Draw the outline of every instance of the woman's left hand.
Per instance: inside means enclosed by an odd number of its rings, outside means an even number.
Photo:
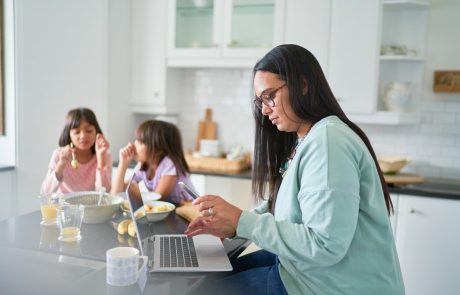
[[[194,200],[193,204],[199,207],[199,211],[201,212],[201,216],[198,217],[191,222],[185,232],[189,236],[193,236],[201,234],[210,234],[222,238],[232,237],[236,234],[236,230],[242,211],[241,209],[229,203],[220,197],[213,195],[205,195]]]

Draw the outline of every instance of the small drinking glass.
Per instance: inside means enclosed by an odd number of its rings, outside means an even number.
[[[42,225],[57,225],[57,213],[56,209],[59,205],[60,201],[60,194],[41,194],[39,197],[41,201],[41,209],[42,219],[40,223]]]
[[[80,240],[81,236],[80,231],[84,214],[84,206],[80,204],[61,204],[57,209],[57,213],[60,230],[60,234],[58,238],[59,241],[68,242],[75,242]]]

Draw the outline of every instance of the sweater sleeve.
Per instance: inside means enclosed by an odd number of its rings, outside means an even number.
[[[105,166],[101,169],[97,169],[96,167],[95,187],[97,191],[99,191],[101,187],[105,187],[106,191],[110,191],[111,187],[112,167],[112,155],[108,152],[107,151]]]
[[[260,214],[244,211],[241,215],[237,228],[237,235],[254,241],[258,246],[278,255],[285,259],[307,263],[313,266],[323,266],[336,264],[345,256],[353,238],[357,224],[359,209],[359,172],[356,168],[356,159],[349,150],[338,142],[328,142],[330,138],[326,135],[309,147],[297,152],[299,157],[296,163],[291,163],[291,170],[283,181],[284,183],[278,194],[278,199],[275,216],[268,213]]]
[[[55,173],[55,169],[58,161],[59,151],[59,149],[55,149],[57,150],[54,150],[49,163],[47,173],[42,183],[40,191],[42,194],[46,194],[53,193],[57,191],[60,184],[60,182],[57,178]]]

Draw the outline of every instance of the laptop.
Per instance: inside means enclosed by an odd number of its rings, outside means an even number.
[[[192,237],[188,237],[184,234],[172,234],[152,235],[142,240],[140,234],[138,225],[139,221],[136,220],[134,212],[143,206],[142,198],[136,195],[136,190],[130,189],[132,184],[133,176],[132,176],[126,189],[126,194],[130,207],[131,218],[135,226],[136,234],[140,251],[143,256],[148,256],[149,260],[148,264],[149,272],[201,272],[224,271],[231,271],[232,267],[220,238],[210,235],[199,235]],[[149,226],[152,228],[156,226],[153,221]]]

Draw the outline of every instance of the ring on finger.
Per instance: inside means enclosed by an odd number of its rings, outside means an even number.
[[[207,209],[209,216],[213,216],[215,213],[212,207],[209,207],[211,208],[208,208],[208,211]]]

